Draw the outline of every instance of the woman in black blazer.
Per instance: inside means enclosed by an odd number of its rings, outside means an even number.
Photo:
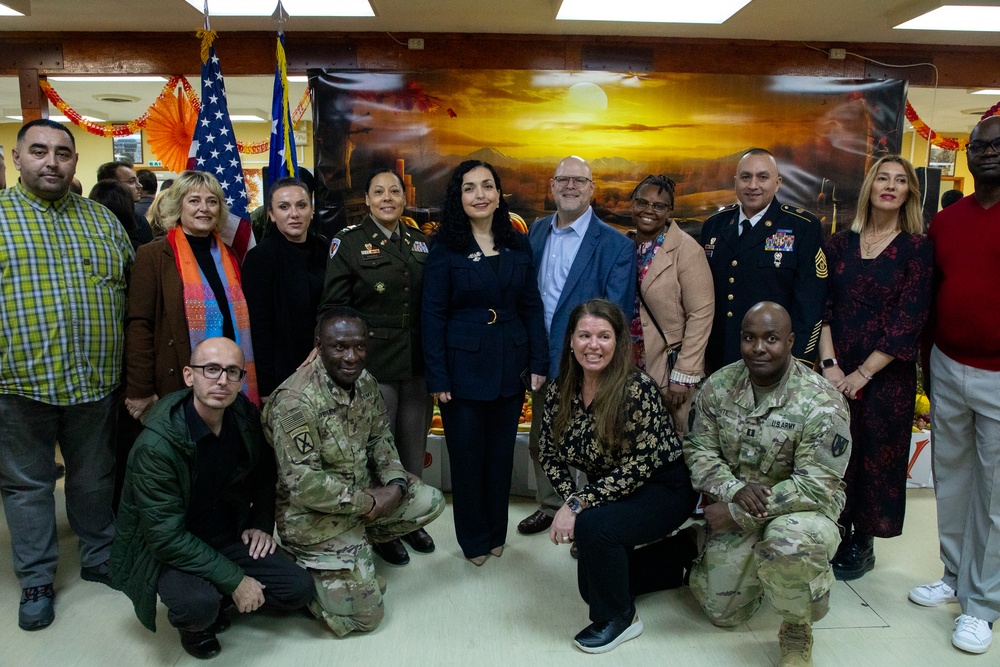
[[[535,390],[543,385],[548,364],[543,309],[527,237],[511,228],[510,215],[496,170],[487,163],[471,160],[459,164],[448,183],[441,221],[425,266],[422,321],[427,387],[439,401],[450,459],[456,535],[465,557],[481,566],[489,555],[501,556],[506,537],[508,503],[517,426],[526,387]]]

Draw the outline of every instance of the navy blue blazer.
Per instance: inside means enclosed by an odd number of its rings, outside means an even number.
[[[635,243],[592,213],[591,221],[572,265],[551,322],[549,332],[549,363],[548,378],[553,379],[558,376],[564,338],[570,314],[577,305],[594,298],[605,298],[619,305],[625,315],[626,323],[630,323],[635,309],[636,272],[637,256]],[[528,232],[535,266],[540,270],[543,254],[555,214],[535,221]]]
[[[527,368],[531,374],[545,375],[547,367],[547,341],[544,325],[544,315],[530,249],[522,234],[520,248],[501,248],[498,268],[495,272],[473,239],[462,252],[450,251],[443,243],[433,241],[425,267],[422,310],[422,332],[427,390],[433,393],[450,391],[455,399],[490,400],[524,391],[521,375]]]

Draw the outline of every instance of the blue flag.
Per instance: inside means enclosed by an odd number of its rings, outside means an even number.
[[[268,176],[271,183],[278,179],[289,176],[298,176],[295,147],[288,93],[287,64],[284,48],[284,33],[278,32],[276,51],[277,63],[273,91],[271,131]]]

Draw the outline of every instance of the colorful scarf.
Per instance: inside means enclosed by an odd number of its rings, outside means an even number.
[[[660,248],[665,238],[666,227],[654,240],[637,244],[637,286],[634,311],[630,324],[630,330],[633,343],[632,351],[633,355],[633,362],[638,368],[645,369],[645,351],[640,310],[639,290],[641,290],[643,279],[655,255]]]
[[[188,241],[180,226],[168,230],[167,240],[173,250],[178,272],[183,285],[184,307],[192,352],[200,342],[209,338],[223,336],[223,318],[219,303],[199,265]],[[242,389],[247,396],[255,405],[260,406],[250,329],[250,321],[246,300],[240,286],[240,271],[235,257],[222,241],[218,234],[214,232],[211,252],[219,277],[223,283],[233,323],[236,340],[244,355],[246,372]]]

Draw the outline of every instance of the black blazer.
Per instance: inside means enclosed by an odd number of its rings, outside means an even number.
[[[450,391],[454,397],[476,400],[491,400],[502,396],[509,397],[525,390],[520,375],[527,369],[531,373],[545,376],[548,366],[548,351],[543,309],[530,247],[525,235],[519,235],[518,248],[501,248],[498,269],[494,270],[473,239],[461,252],[449,250],[443,243],[433,242],[425,268],[422,313],[422,327],[427,389],[433,393]]]

